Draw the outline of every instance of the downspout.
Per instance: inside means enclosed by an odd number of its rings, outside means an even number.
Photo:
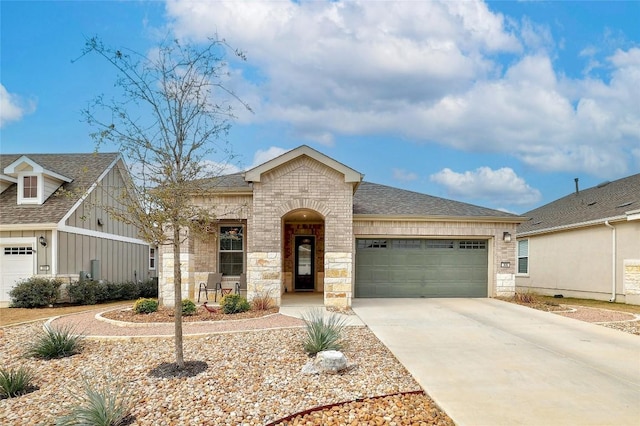
[[[611,297],[609,301],[614,303],[616,299],[616,228],[610,224],[608,220],[603,223],[612,230],[612,292]]]

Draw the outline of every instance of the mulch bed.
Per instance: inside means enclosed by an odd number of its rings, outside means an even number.
[[[118,309],[101,313],[102,317],[118,321],[138,323],[151,323],[155,322],[160,323],[174,323],[174,308],[166,308],[160,307],[158,311],[148,314],[138,314],[134,312],[132,308]],[[245,312],[233,314],[226,314],[219,312],[214,314],[209,312],[199,305],[194,315],[187,316],[183,315],[182,318],[183,322],[227,321],[234,320],[257,318],[272,314],[278,313],[280,309],[276,307],[266,310],[252,310]]]

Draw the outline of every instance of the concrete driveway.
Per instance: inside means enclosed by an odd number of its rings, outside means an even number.
[[[640,425],[640,337],[588,323],[492,299],[354,299],[353,310],[411,373],[430,396],[459,425]]]

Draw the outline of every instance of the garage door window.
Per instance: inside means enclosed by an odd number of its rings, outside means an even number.
[[[409,239],[407,240],[392,240],[392,247],[395,249],[420,249],[421,247],[421,241],[419,240],[413,239]]]
[[[483,250],[487,249],[486,248],[486,241],[460,241],[459,244],[459,248],[462,249]]]
[[[361,240],[357,240],[357,248],[360,249],[374,249],[387,248],[387,240],[362,239]]]
[[[32,255],[33,251],[32,247],[5,247],[4,250],[4,255]]]
[[[426,248],[429,249],[454,249],[454,241],[452,240],[427,240],[426,243]]]

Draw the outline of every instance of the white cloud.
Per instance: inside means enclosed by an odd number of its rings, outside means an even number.
[[[404,181],[414,181],[418,179],[418,175],[416,173],[407,171],[408,170],[394,168],[392,171],[393,171],[393,177],[395,180]]]
[[[620,50],[591,64],[605,77],[568,78],[554,68],[555,42],[548,27],[527,19],[518,22],[495,13],[482,1],[375,2],[367,1],[259,2],[168,0],[167,11],[177,36],[201,40],[215,32],[247,53],[250,68],[237,75],[260,75],[260,79],[249,79],[236,90],[253,108],[256,114],[241,114],[241,123],[269,122],[286,123],[296,137],[331,146],[339,136],[389,134],[424,143],[437,143],[465,151],[507,153],[540,170],[582,172],[604,178],[616,177],[630,169],[631,150],[640,145],[640,72],[640,49]],[[591,58],[597,48],[588,46],[579,55]]]
[[[247,168],[250,169],[256,167],[287,152],[290,150],[273,146],[265,150],[259,150],[254,154],[253,163]]]
[[[15,94],[9,93],[4,86],[5,85],[0,84],[0,128],[5,126],[8,123],[14,121],[19,121],[26,114],[32,113],[35,109],[36,105],[33,100],[27,100]]]
[[[445,187],[447,193],[451,196],[490,201],[492,204],[521,205],[532,205],[540,201],[542,197],[540,191],[530,186],[510,168],[506,167],[495,170],[488,167],[481,167],[475,170],[459,173],[447,168],[430,176],[430,180]]]

